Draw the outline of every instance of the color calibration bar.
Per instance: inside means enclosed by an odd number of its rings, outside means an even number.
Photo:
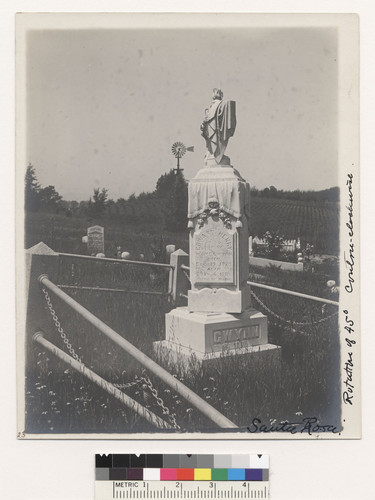
[[[151,455],[119,454],[100,455],[96,454],[96,481],[269,481],[269,460],[268,455]]]
[[[269,499],[269,455],[157,455],[111,454],[109,455],[96,455],[95,500],[134,499],[226,499]]]

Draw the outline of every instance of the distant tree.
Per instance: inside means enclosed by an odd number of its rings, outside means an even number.
[[[187,208],[188,202],[187,183],[182,172],[171,169],[170,171],[160,176],[157,182],[154,194],[158,198],[162,200],[165,206],[166,216],[166,227],[173,232],[183,231],[186,226],[187,220]]]
[[[88,206],[88,212],[89,216],[94,217],[101,217],[105,212],[107,202],[108,198],[108,190],[104,188],[100,189],[95,187],[93,197],[89,199]]]
[[[146,192],[141,192],[138,196],[138,200],[144,200],[149,198],[150,197],[150,193]]]
[[[169,172],[164,174],[160,176],[156,184],[155,194],[159,197],[164,198],[168,198],[171,194],[171,193],[175,186],[176,182],[176,174],[173,168]]]
[[[174,184],[166,200],[167,214],[167,228],[173,232],[180,232],[186,229],[187,220],[188,198],[187,183],[181,171],[174,173]]]
[[[46,187],[39,190],[40,202],[40,206],[46,210],[51,211],[57,212],[61,206],[61,202],[62,198],[56,190],[54,186],[50,185]]]
[[[106,212],[112,215],[117,213],[116,205],[114,200],[112,199],[108,199],[106,205]]]
[[[126,214],[126,210],[127,202],[124,198],[118,198],[116,202],[116,206],[117,214],[121,216],[123,216]]]
[[[272,197],[277,197],[278,191],[275,186],[270,186],[269,191],[269,196]]]
[[[26,172],[25,177],[25,209],[31,211],[35,212],[39,210],[40,206],[40,185],[37,180],[35,169],[29,162]]]
[[[79,210],[82,212],[87,210],[89,203],[88,201],[84,200],[79,202]]]
[[[253,197],[257,197],[259,194],[259,190],[255,187],[251,187],[251,189],[250,196]]]
[[[74,200],[69,202],[69,208],[71,209],[72,213],[74,213],[78,210],[79,206],[79,203],[78,202]]]
[[[334,187],[321,191],[319,191],[318,194],[319,195],[321,200],[323,201],[334,202],[338,203],[340,200],[340,192],[339,187]]]

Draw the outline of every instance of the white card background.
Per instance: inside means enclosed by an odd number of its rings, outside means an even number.
[[[95,453],[111,452],[116,453],[205,453],[208,445],[211,453],[265,453],[270,455],[270,484],[273,499],[369,499],[373,497],[372,470],[375,426],[374,422],[373,357],[375,350],[372,320],[375,239],[373,233],[375,211],[373,203],[375,182],[374,168],[375,154],[374,138],[375,122],[374,61],[375,43],[375,8],[370,1],[286,1],[268,1],[266,10],[263,1],[233,1],[230,5],[231,11],[280,12],[281,7],[284,12],[358,12],[361,19],[361,223],[362,312],[362,375],[363,439],[353,441],[284,441],[230,442],[216,441],[208,442],[190,441],[186,443],[175,441],[162,442],[152,441],[127,442],[123,441],[16,441],[16,393],[14,255],[14,22],[15,11],[46,12],[54,8],[56,12],[67,11],[99,11],[105,7],[100,1],[67,1],[63,2],[2,0],[0,7],[0,25],[2,42],[0,46],[1,69],[0,74],[0,139],[2,186],[1,206],[2,254],[0,265],[2,334],[1,339],[1,433],[2,451],[0,461],[2,497],[10,499],[57,499],[77,499],[84,500],[93,498]],[[151,2],[131,2],[129,8],[138,11],[200,10],[206,12],[212,10],[212,2],[196,1],[184,2],[158,2]],[[124,9],[124,2],[107,0],[105,4],[106,11],[119,11]],[[228,3],[217,0],[214,7],[218,13],[230,8]]]

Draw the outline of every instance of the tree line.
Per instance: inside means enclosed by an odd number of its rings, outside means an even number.
[[[67,216],[87,217],[91,219],[99,219],[106,215],[114,217],[119,216],[127,217],[129,221],[138,222],[139,218],[147,213],[147,217],[151,223],[158,219],[164,219],[170,231],[179,231],[187,223],[187,204],[188,200],[187,183],[182,172],[172,169],[159,177],[154,191],[150,193],[143,192],[138,195],[131,194],[128,199],[120,198],[116,201],[110,199],[107,188],[94,188],[92,196],[87,200],[79,201],[67,201],[62,198],[53,186],[42,187],[38,181],[35,167],[29,164],[26,170],[25,179],[25,210],[33,212],[44,211],[54,213],[65,212]]]
[[[333,187],[323,190],[318,191],[308,190],[295,190],[291,191],[285,190],[278,190],[274,185],[260,190],[255,187],[251,187],[251,195],[257,197],[269,198],[284,199],[302,201],[327,202],[333,202],[338,203],[340,200],[340,196],[339,187]]]
[[[303,191],[299,189],[295,189],[294,191],[285,191],[282,189],[278,189],[273,186],[262,189],[258,189],[255,187],[251,187],[251,195],[256,197],[267,198],[275,198],[287,200],[308,201],[325,202],[338,203],[340,200],[340,190],[338,187],[334,187],[317,191],[307,190],[309,191]]]
[[[172,231],[178,232],[185,227],[187,222],[188,184],[182,172],[172,169],[159,177],[153,192],[143,192],[138,195],[132,194],[126,199],[122,198],[115,200],[109,198],[109,194],[107,188],[95,188],[91,197],[87,200],[79,201],[67,201],[62,198],[53,186],[42,187],[38,181],[35,167],[29,164],[26,170],[25,181],[25,209],[35,212],[40,210],[54,213],[65,212],[67,216],[87,217],[91,219],[99,219],[105,216],[113,218],[118,217],[127,222],[148,222],[152,224],[157,223]],[[274,185],[263,189],[251,188],[251,194],[252,198],[273,199],[280,199],[296,201],[327,202],[339,202],[339,187],[334,187],[319,191],[308,191],[296,190],[292,191],[278,190]]]

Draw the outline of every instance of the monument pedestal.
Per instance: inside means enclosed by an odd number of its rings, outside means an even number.
[[[250,300],[249,288],[247,284],[249,263],[248,258],[248,216],[250,202],[249,198],[250,188],[248,184],[232,166],[217,166],[215,167],[206,167],[198,171],[195,177],[189,182],[189,208],[188,213],[190,233],[189,243],[190,249],[190,273],[191,289],[188,293],[188,311],[241,313],[249,306]]]
[[[179,307],[166,314],[166,340],[154,342],[154,349],[159,356],[173,363],[178,364],[183,371],[188,368],[192,360],[204,365],[208,364],[223,357],[236,355],[259,356],[268,356],[270,362],[280,360],[281,351],[279,347],[268,343],[268,336],[267,317],[255,309],[248,309],[239,314],[196,312],[189,312],[188,307]]]

